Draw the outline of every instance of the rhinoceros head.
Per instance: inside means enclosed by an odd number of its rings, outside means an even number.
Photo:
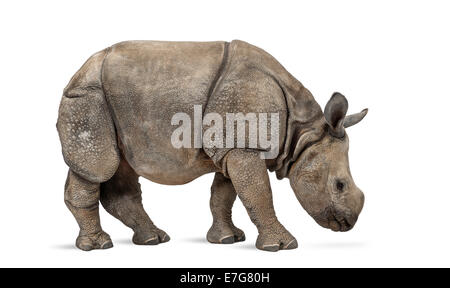
[[[303,207],[315,220],[320,226],[337,231],[347,231],[353,228],[363,207],[364,201],[364,193],[355,185],[350,172],[348,158],[349,139],[344,129],[361,121],[367,113],[367,109],[355,114],[346,116],[348,105],[346,98],[338,93],[334,93],[325,108],[321,136],[318,141],[308,144],[290,169],[289,175],[290,183],[298,199]]]

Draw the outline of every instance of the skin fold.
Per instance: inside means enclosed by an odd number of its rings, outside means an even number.
[[[139,176],[161,184],[178,185],[187,183],[207,173],[215,173],[210,202],[213,224],[206,235],[210,243],[229,244],[245,240],[245,233],[234,225],[232,219],[232,206],[237,197],[242,202],[259,233],[256,243],[258,249],[272,251],[297,248],[297,241],[277,219],[274,209],[268,171],[275,172],[279,179],[289,178],[293,190],[301,205],[321,226],[337,231],[348,231],[354,226],[364,204],[364,196],[351,177],[348,160],[348,137],[344,129],[360,122],[368,110],[346,116],[348,105],[346,98],[338,93],[334,93],[323,112],[309,91],[266,51],[242,41],[237,40],[230,42],[183,42],[137,41],[121,42],[91,56],[70,81],[64,91],[59,110],[57,126],[64,158],[69,168],[65,189],[65,202],[81,229],[75,245],[82,250],[105,249],[113,246],[110,236],[101,229],[99,214],[99,203],[112,215],[134,231],[133,242],[139,245],[154,245],[169,241],[171,237],[153,223],[143,208]],[[171,123],[172,115],[182,112],[194,118],[194,105],[202,106],[202,114],[215,113],[225,118],[227,113],[277,113],[279,117],[279,152],[274,159],[260,159],[262,147],[226,148],[175,148],[171,143],[171,135],[175,128]]]

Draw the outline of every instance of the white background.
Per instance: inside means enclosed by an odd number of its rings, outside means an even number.
[[[0,5],[0,92],[1,157],[0,162],[0,266],[110,267],[293,267],[450,266],[449,160],[450,24],[450,5],[448,1],[257,1],[90,1],[2,1]],[[366,205],[354,230],[346,233],[335,233],[318,226],[299,205],[286,179],[280,182],[271,174],[275,206],[280,221],[298,238],[299,249],[272,253],[260,251],[253,247],[258,233],[238,200],[233,211],[236,225],[246,231],[247,241],[231,245],[212,245],[204,238],[210,226],[209,191],[214,174],[206,175],[184,186],[162,186],[142,179],[144,205],[155,223],[167,232],[173,240],[165,244],[148,247],[136,246],[131,243],[132,232],[102,209],[101,214],[103,228],[112,236],[115,248],[85,253],[73,247],[79,228],[63,201],[63,188],[67,172],[55,126],[61,93],[71,77],[91,54],[120,41],[137,39],[211,41],[241,39],[263,48],[275,57],[312,92],[322,108],[334,90],[348,96],[351,114],[367,107],[371,110],[365,120],[348,130],[350,138],[350,162],[354,180],[366,194]]]

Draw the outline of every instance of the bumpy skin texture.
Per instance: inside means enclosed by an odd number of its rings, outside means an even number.
[[[76,241],[76,246],[82,250],[87,251],[94,249],[105,249],[113,247],[109,235],[104,232],[100,224],[99,211],[100,185],[84,179],[76,174],[72,171],[69,171],[65,187],[65,193],[64,198],[67,206],[74,216],[77,221],[80,228],[79,236]]]
[[[236,149],[227,154],[227,167],[230,177],[239,197],[246,208],[251,219],[258,229],[259,235],[256,243],[256,247],[263,250],[274,251],[281,249],[293,249],[298,247],[296,239],[279,223],[274,210],[268,173],[265,163],[256,152]]]
[[[226,178],[222,173],[216,173],[211,189],[211,193],[210,206],[213,218],[213,223],[207,234],[207,240],[212,243],[229,244],[236,242],[245,241],[245,233],[234,225],[232,219],[232,207],[237,195],[232,183],[230,179]]]
[[[57,126],[61,142],[64,159],[70,168],[65,191],[65,201],[81,228],[76,244],[81,250],[88,250],[112,247],[111,238],[101,229],[98,208],[99,199],[108,212],[134,231],[133,243],[147,245],[167,242],[170,238],[166,233],[155,226],[143,208],[139,180],[140,176],[161,184],[175,185],[187,183],[207,173],[217,173],[212,186],[210,204],[214,222],[207,235],[208,242],[217,243],[231,243],[245,240],[244,232],[234,226],[231,217],[231,209],[237,195],[245,206],[251,219],[258,229],[257,248],[269,251],[297,248],[297,241],[278,221],[275,214],[267,169],[276,172],[278,178],[290,177],[294,190],[299,186],[295,175],[302,175],[297,170],[290,174],[290,168],[304,166],[301,154],[311,145],[323,139],[328,127],[321,109],[308,90],[265,51],[242,41],[237,40],[230,42],[180,42],[134,41],[119,43],[93,55],[73,77],[65,89],[61,102]],[[259,153],[262,147],[228,148],[173,148],[170,137],[176,127],[171,124],[173,114],[182,112],[194,119],[194,105],[202,105],[202,114],[217,113],[223,117],[232,112],[279,113],[279,136],[280,150],[275,159],[261,160]],[[354,191],[339,203],[358,203]],[[332,115],[342,115],[338,109],[330,109],[331,118],[345,121]],[[349,125],[364,117],[356,115],[345,123]],[[333,204],[323,202],[316,206],[323,209]],[[302,192],[313,186],[305,183]],[[337,97],[335,102],[342,104],[341,98]],[[342,167],[336,166],[340,172]]]
[[[236,40],[230,43],[224,59],[223,70],[220,74],[206,106],[205,113],[219,113],[224,120],[227,113],[279,113],[279,138],[280,148],[279,155],[272,161],[268,162],[268,168],[272,171],[276,171],[279,179],[286,177],[288,165],[292,155],[291,150],[295,148],[297,136],[312,127],[323,116],[320,107],[314,99],[311,93],[268,53],[261,49],[242,41]],[[226,176],[226,164],[222,161],[224,157],[232,148],[204,148],[205,152],[221,170]],[[228,135],[224,129],[224,137]],[[263,150],[259,147],[253,150]]]
[[[101,68],[106,52],[102,51],[93,55],[74,76],[66,88],[63,95],[60,106],[57,127],[62,145],[63,156],[70,169],[87,180],[97,183],[104,182],[114,175],[119,163],[119,156],[113,122],[107,105],[104,99],[101,80]]]

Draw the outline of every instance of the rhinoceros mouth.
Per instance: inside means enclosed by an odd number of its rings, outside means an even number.
[[[334,213],[333,209],[328,209],[324,212],[319,215],[313,216],[313,218],[318,224],[324,228],[329,229],[335,232],[346,232],[352,229],[356,223],[358,217],[351,216],[347,217],[342,216],[338,213]]]

